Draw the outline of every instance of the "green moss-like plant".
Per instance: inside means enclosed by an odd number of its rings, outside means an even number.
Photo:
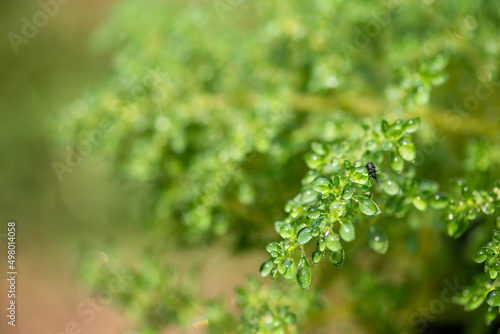
[[[237,250],[265,249],[269,254],[260,268],[260,275],[295,280],[304,291],[282,281],[264,287],[252,279],[238,292],[239,322],[224,302],[200,299],[190,286],[171,285],[172,276],[154,262],[162,252],[148,253],[144,261],[149,269],[136,272],[133,286],[119,292],[115,302],[129,313],[139,327],[154,334],[167,325],[187,326],[200,310],[209,309],[209,333],[280,333],[311,332],[352,315],[367,332],[384,333],[427,328],[433,321],[415,313],[421,304],[438,297],[443,281],[449,275],[466,280],[476,268],[466,257],[484,263],[485,272],[455,298],[468,311],[481,307],[489,325],[495,321],[500,303],[498,276],[500,270],[498,237],[500,201],[500,139],[498,77],[500,5],[493,1],[282,1],[153,1],[122,0],[92,42],[98,50],[113,51],[112,72],[107,81],[51,121],[49,129],[55,150],[73,146],[83,159],[87,153],[77,151],[92,132],[107,123],[102,139],[91,145],[93,154],[101,154],[115,172],[117,179],[150,186],[144,199],[136,204],[147,216],[147,232],[156,237],[159,243],[175,243],[179,249],[199,247],[202,252],[216,244]],[[473,316],[446,314],[472,333],[486,332],[486,327]],[[88,283],[96,289],[107,280],[101,269],[84,265]],[[378,182],[369,177],[366,165],[370,161],[377,167]],[[68,171],[56,163],[55,174],[63,183]]]

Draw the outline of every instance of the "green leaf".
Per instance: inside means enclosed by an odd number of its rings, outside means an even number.
[[[326,245],[328,249],[334,252],[340,251],[342,248],[342,246],[340,242],[339,235],[333,232],[327,236],[327,241]]]
[[[289,224],[285,224],[280,228],[280,232],[279,232],[281,236],[282,237],[286,239],[291,237],[294,235],[294,231],[292,226]]]
[[[484,262],[487,258],[487,255],[483,250],[479,250],[473,257],[473,259],[476,263],[480,263]]]
[[[401,156],[394,150],[391,151],[391,156],[390,160],[391,168],[397,173],[401,173],[404,167],[404,162]]]
[[[341,267],[343,266],[345,258],[345,253],[344,249],[339,250],[341,251],[335,252],[331,252],[330,256],[330,260],[335,266],[340,268]]]
[[[342,197],[344,200],[348,200],[349,199],[354,195],[355,191],[355,189],[353,188],[351,188],[351,183],[346,183],[343,188],[342,193]]]
[[[324,177],[318,177],[313,181],[312,185],[313,189],[318,192],[322,194],[324,194],[330,192],[332,188],[333,184],[333,183],[330,178]]]
[[[269,243],[266,247],[266,250],[270,253],[274,251],[278,251],[280,250],[280,246],[279,244],[275,242],[273,242]]]
[[[309,189],[307,189],[302,192],[300,196],[300,202],[303,204],[307,204],[317,200],[319,194],[315,190]]]
[[[297,243],[301,245],[307,243],[312,237],[311,233],[311,229],[307,227],[306,227],[299,231],[297,238]]]
[[[312,282],[312,272],[308,261],[304,254],[303,254],[299,263],[296,278],[298,284],[303,290],[307,290],[311,284]]]
[[[295,275],[295,267],[294,260],[292,259],[286,261],[284,261],[283,264],[285,271],[283,275],[286,279],[293,279],[293,278]]]
[[[407,121],[404,128],[404,131],[408,133],[412,133],[418,130],[418,129],[420,125],[420,119],[421,118],[417,117]]]
[[[390,128],[389,124],[386,120],[382,120],[381,124],[381,128],[382,132],[386,133],[389,129]]]
[[[488,305],[493,306],[495,307],[500,306],[500,291],[498,290],[493,290],[489,292],[486,298],[486,301]]]
[[[389,245],[389,241],[386,234],[380,227],[376,226],[371,226],[369,229],[368,238],[370,247],[376,252],[381,254],[385,254],[387,250]]]
[[[321,213],[321,211],[319,209],[315,208],[310,208],[308,211],[307,216],[312,219],[316,219],[320,217]]]
[[[349,242],[353,241],[355,238],[355,229],[353,224],[349,222],[343,222],[341,221],[340,229],[339,232],[340,236],[344,241]]]
[[[267,276],[271,272],[274,267],[274,265],[273,261],[270,261],[270,260],[263,263],[260,268],[260,275],[263,277]]]
[[[400,141],[398,150],[401,156],[404,160],[410,161],[414,161],[415,159],[416,154],[415,149],[413,142],[409,139],[404,139]]]
[[[449,198],[447,196],[439,194],[436,194],[430,198],[430,204],[432,208],[437,209],[442,209],[448,206],[449,202]]]
[[[466,219],[460,219],[460,220],[450,213],[446,218],[446,230],[449,236],[456,238],[460,237],[468,228],[470,222]]]
[[[468,304],[466,305],[464,309],[467,311],[471,311],[478,308],[484,301],[485,300],[485,296],[481,294],[479,294],[471,297]]]
[[[324,255],[324,252],[318,251],[320,250],[315,250],[312,254],[312,262],[315,264],[319,263]]]
[[[312,153],[308,153],[305,157],[305,161],[307,165],[310,169],[316,169],[321,166],[323,162],[323,158],[321,155],[314,153],[310,152]]]
[[[396,195],[400,190],[398,183],[388,178],[387,179],[386,178],[382,184],[382,187],[385,192],[390,195]]]
[[[485,314],[485,324],[489,326],[495,320],[498,315],[497,309],[495,307],[489,306],[491,307],[488,307],[487,311]]]
[[[421,211],[425,211],[427,207],[427,202],[424,196],[418,195],[412,199],[412,203],[414,206],[416,208]]]
[[[368,215],[373,215],[381,213],[380,209],[379,208],[375,202],[368,198],[363,196],[354,196],[354,199],[358,202],[360,210],[365,214]]]

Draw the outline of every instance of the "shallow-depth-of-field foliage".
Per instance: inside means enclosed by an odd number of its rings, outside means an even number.
[[[77,151],[91,132],[105,123],[109,125],[99,145],[94,146],[91,154],[102,155],[119,179],[148,189],[137,204],[147,222],[144,233],[156,244],[144,256],[141,268],[128,271],[134,282],[117,292],[113,302],[128,313],[142,333],[156,333],[168,325],[189,326],[197,314],[205,314],[208,333],[349,333],[357,331],[375,333],[422,332],[434,326],[458,326],[463,333],[487,333],[499,313],[500,299],[500,195],[500,108],[498,76],[500,53],[500,4],[494,1],[297,1],[155,1],[121,0],[92,43],[99,50],[112,51],[113,69],[106,82],[91,91],[49,123],[54,146],[62,151],[70,145],[84,158],[86,153]],[[237,293],[239,316],[222,300],[214,301],[199,295],[196,280],[178,285],[174,268],[160,260],[175,242],[175,255],[186,249],[220,247],[246,252],[255,249],[269,252],[260,269],[260,276],[285,277],[272,283],[252,277]],[[82,278],[97,291],[112,274],[89,257],[81,263]],[[452,303],[440,293],[449,283],[460,281]],[[62,183],[71,169],[56,163],[53,170]],[[368,176],[367,162],[375,164],[378,181]],[[459,304],[471,314],[456,310]]]

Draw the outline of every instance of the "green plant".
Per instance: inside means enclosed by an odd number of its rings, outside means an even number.
[[[196,297],[197,293],[180,284],[164,287],[171,278],[162,267],[154,268],[161,279],[152,280],[147,269],[135,272],[137,285],[120,292],[115,303],[128,310],[137,325],[153,333],[172,323],[185,328],[198,310],[212,307],[209,332],[286,333],[298,331],[295,321],[305,330],[329,326],[331,315],[355,309],[365,330],[382,333],[413,329],[409,316],[421,301],[403,302],[420,298],[432,299],[441,279],[450,275],[468,280],[473,267],[460,257],[494,237],[474,259],[485,262],[486,273],[456,298],[468,311],[479,307],[485,299],[490,308],[485,309],[488,323],[495,321],[497,302],[498,244],[492,228],[499,228],[499,139],[498,94],[494,94],[500,44],[495,27],[500,15],[500,6],[488,1],[398,2],[301,1],[240,3],[224,18],[206,2],[138,1],[122,1],[94,41],[95,46],[116,52],[109,80],[50,123],[54,147],[78,146],[87,131],[96,128],[105,120],[114,125],[94,150],[113,166],[117,178],[145,188],[147,195],[137,200],[137,207],[149,214],[145,232],[160,244],[176,243],[176,251],[200,247],[200,253],[217,246],[244,251],[266,248],[270,256],[261,266],[260,275],[296,280],[304,292],[281,280],[263,288],[251,279],[238,294],[242,317],[238,323],[223,302]],[[454,316],[470,332],[487,331],[473,316]],[[155,245],[143,260],[151,268],[167,250]],[[378,169],[379,184],[368,178],[366,164],[371,161]],[[155,297],[175,291],[175,300]],[[104,280],[89,280],[96,289]],[[99,273],[97,269],[89,270],[88,279]],[[320,262],[325,255],[334,266]],[[147,288],[151,295],[137,293]],[[462,264],[449,262],[451,256]]]

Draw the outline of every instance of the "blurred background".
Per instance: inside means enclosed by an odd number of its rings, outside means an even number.
[[[57,4],[47,22],[30,32],[23,26],[45,8],[41,3],[2,3],[0,58],[0,245],[3,263],[7,221],[17,221],[18,316],[16,329],[0,322],[1,333],[70,333],[75,325],[84,333],[283,333],[282,327],[267,331],[247,331],[242,319],[264,319],[277,309],[277,319],[285,319],[284,333],[496,333],[498,322],[486,328],[482,316],[448,302],[442,312],[424,313],[453,281],[465,285],[482,267],[471,263],[471,253],[487,239],[493,224],[491,219],[460,240],[445,236],[436,212],[411,211],[403,219],[388,218],[392,249],[384,257],[369,251],[364,231],[352,245],[352,260],[340,271],[325,266],[314,269],[317,278],[314,291],[302,292],[280,279],[276,284],[257,276],[260,264],[267,259],[265,244],[278,239],[272,224],[284,217],[284,204],[301,190],[301,179],[309,170],[303,159],[312,141],[331,141],[353,135],[358,120],[420,116],[424,125],[416,144],[421,146],[418,175],[445,186],[449,178],[466,175],[474,187],[489,187],[499,176],[500,148],[498,58],[500,51],[500,5],[486,1],[315,2],[187,1],[93,1]],[[495,92],[469,113],[456,109],[485,80]],[[13,46],[12,32],[22,37],[24,29],[34,35]],[[5,279],[0,284],[2,308],[7,304]],[[79,149],[90,152],[81,160],[73,153]]]
[[[2,15],[0,26],[3,38],[0,44],[0,73],[1,153],[2,157],[0,182],[2,191],[0,203],[1,221],[17,221],[18,265],[18,324],[14,329],[2,320],[0,327],[1,333],[64,333],[64,325],[75,317],[75,308],[87,297],[87,293],[74,280],[75,261],[77,254],[74,250],[83,237],[81,231],[91,234],[84,221],[75,216],[64,200],[64,193],[53,173],[46,132],[44,124],[48,117],[64,105],[79,97],[85,89],[102,79],[108,69],[109,56],[90,52],[88,42],[90,33],[109,13],[112,1],[78,1],[61,4],[58,13],[48,21],[28,43],[20,45],[19,52],[15,52],[7,36],[10,31],[20,35],[23,24],[22,17],[31,17],[42,9],[37,1],[18,3],[5,1],[0,4]],[[85,188],[66,190],[73,196],[82,196],[81,202],[85,209],[94,214],[92,221],[101,220],[104,214],[103,205],[98,206],[100,200],[108,201],[115,196],[110,193],[97,199],[95,194],[103,192],[98,182],[92,182]],[[116,312],[107,309],[85,332],[108,333],[128,329],[126,320]],[[6,271],[6,252],[2,252],[2,268],[1,297],[2,309],[7,306],[6,282],[4,278]],[[6,222],[2,227],[1,249],[6,248]]]

